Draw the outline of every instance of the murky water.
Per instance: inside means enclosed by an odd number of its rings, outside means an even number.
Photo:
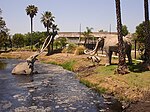
[[[5,62],[0,61],[0,70],[5,69],[7,65],[7,63]]]
[[[21,61],[17,60],[9,59],[10,60],[5,59],[5,60],[1,59],[0,62],[0,112],[34,112],[88,112],[97,112],[101,111],[106,112],[121,112],[121,108],[120,107],[114,110],[110,107],[114,107],[113,102],[105,99],[101,96],[90,89],[81,84],[75,77],[75,74],[69,71],[65,70],[61,67],[54,65],[36,63],[35,68],[39,73],[31,76],[27,76],[23,75],[17,76],[11,74],[11,71],[14,66],[20,62]]]
[[[28,94],[25,88],[22,88],[18,86],[18,81],[20,82],[27,78],[28,77],[22,76],[21,76],[20,80],[19,77],[17,77],[11,74],[11,72],[12,68],[20,61],[12,60],[5,60],[7,59],[3,60],[1,58],[0,63],[0,67],[1,65],[0,70],[0,111],[5,111],[3,112],[9,111],[9,110],[11,107],[14,108],[20,105],[21,107],[21,103],[17,101],[14,97],[14,95],[18,94],[19,93]],[[29,83],[29,80],[28,81]]]

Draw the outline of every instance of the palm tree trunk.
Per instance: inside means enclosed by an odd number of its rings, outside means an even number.
[[[51,50],[53,54],[53,47],[54,41],[54,37],[53,35],[51,45]]]
[[[87,47],[86,44],[87,46],[87,37],[85,37],[84,46]]]
[[[144,0],[144,4],[145,18],[145,27],[146,37],[145,46],[145,50],[144,57],[145,55],[145,60],[144,60],[147,65],[150,66],[150,37],[149,24],[149,13],[148,0]],[[150,68],[149,67],[149,69],[150,69]]]
[[[127,71],[127,66],[125,60],[125,47],[123,43],[122,28],[121,17],[121,13],[120,0],[115,0],[116,4],[116,10],[117,24],[118,38],[118,44],[119,56],[119,60],[118,67],[115,72],[119,74],[126,74],[128,70]]]
[[[31,16],[31,49],[33,49],[33,41],[32,37],[33,27],[33,18]]]

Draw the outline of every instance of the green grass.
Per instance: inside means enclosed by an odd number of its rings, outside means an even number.
[[[131,87],[136,87],[140,89],[149,88],[150,88],[150,71],[145,72],[139,73],[131,72],[131,73],[124,76],[122,76],[124,80],[126,80]]]
[[[90,88],[91,88],[99,93],[106,93],[107,90],[104,88],[98,86],[98,84],[94,84],[90,82],[87,80],[81,79],[80,82],[81,83],[85,85]]]
[[[128,67],[131,72],[135,72],[140,73],[145,71],[141,63],[135,60],[134,60],[132,65],[129,65]]]
[[[150,88],[150,71],[142,71],[142,68],[140,64],[138,63],[140,62],[136,62],[132,65],[128,66],[130,71],[130,73],[123,75],[116,75],[115,76],[114,71],[117,67],[117,65],[112,65],[107,67],[101,66],[99,67],[95,70],[97,74],[95,75],[98,76],[100,78],[110,77],[114,80],[117,80],[125,82],[131,87],[135,88],[139,88],[139,90],[141,90],[145,88]]]
[[[117,65],[111,65],[106,67],[104,66],[100,66],[95,69],[95,73],[96,72],[99,74],[106,75],[110,75],[114,74],[114,71],[117,67]]]
[[[52,62],[47,62],[47,64],[52,64],[61,66],[65,69],[69,70],[70,71],[74,71],[74,66],[76,62],[74,61],[76,60],[72,60],[65,62],[61,64],[56,63],[58,62],[54,62],[50,61]],[[44,61],[43,63],[45,63]]]
[[[60,65],[55,62],[50,62],[46,63],[49,64]],[[43,63],[45,63],[44,61]]]
[[[76,60],[72,60],[65,62],[62,64],[60,65],[65,69],[66,69],[70,71],[74,71],[74,66],[76,62],[74,61]]]

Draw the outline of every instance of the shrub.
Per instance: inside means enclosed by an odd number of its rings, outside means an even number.
[[[66,47],[61,51],[64,53],[74,53],[76,49],[77,45],[73,44],[67,44]]]
[[[85,47],[83,45],[81,46],[76,47],[76,49],[74,53],[75,55],[79,55],[84,54]]]

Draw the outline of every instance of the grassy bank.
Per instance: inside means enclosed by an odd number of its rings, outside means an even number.
[[[60,65],[64,67],[66,69],[73,71],[77,74],[77,78],[79,78],[81,82],[88,86],[89,87],[98,91],[99,92],[105,93],[113,95],[119,99],[121,100],[132,101],[137,101],[143,99],[149,95],[150,91],[150,71],[140,72],[138,66],[137,66],[139,62],[134,61],[134,65],[130,66],[129,67],[131,71],[129,74],[123,75],[118,75],[114,74],[114,70],[116,69],[117,65],[117,59],[112,59],[113,65],[106,67],[104,66],[105,62],[105,57],[101,57],[102,59],[99,66],[98,65],[94,66],[92,66],[92,62],[87,60],[87,55],[78,55],[62,53],[57,53],[59,54],[54,54],[50,56],[45,56],[45,54],[40,55],[38,58],[41,61],[45,63],[50,63]],[[27,52],[23,51],[25,52],[13,52],[0,54],[1,59],[2,58],[18,58],[25,59],[30,55],[34,53],[30,52]]]

